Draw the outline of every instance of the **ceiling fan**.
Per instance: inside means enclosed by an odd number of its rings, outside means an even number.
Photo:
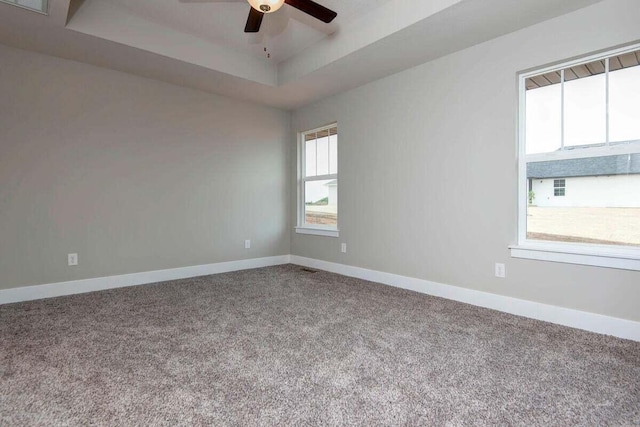
[[[257,33],[260,29],[264,15],[275,12],[281,8],[285,3],[325,23],[330,23],[336,18],[337,13],[311,0],[247,0],[251,7],[244,31],[246,33]],[[180,0],[183,2],[208,2],[217,0]]]

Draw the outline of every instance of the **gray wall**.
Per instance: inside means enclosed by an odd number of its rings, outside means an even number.
[[[605,2],[482,44],[294,111],[291,130],[299,132],[337,120],[340,136],[339,239],[292,234],[292,254],[414,277],[504,295],[628,319],[640,320],[640,272],[635,272],[510,258],[508,245],[516,242],[517,210],[516,114],[517,102],[517,72],[640,39],[640,3],[636,0],[616,0]],[[494,278],[494,262],[505,262],[507,279]],[[295,191],[292,191],[291,217],[295,218]],[[348,253],[340,254],[340,242],[347,242]]]
[[[289,186],[289,113],[253,105],[92,66],[0,46],[0,288],[5,288],[284,254],[289,254],[291,224],[288,220]],[[79,252],[80,266],[68,268],[66,256],[71,252]],[[244,250],[244,238],[252,238],[252,249]]]
[[[337,120],[340,128],[340,239],[291,234],[295,209],[295,145],[290,145],[289,114],[282,112],[100,68],[0,46],[0,288],[4,288],[291,253],[639,321],[640,272],[511,259],[507,247],[516,237],[516,71],[640,39],[640,1],[612,0],[500,38],[333,97],[294,112],[292,130],[309,129]],[[507,279],[493,278],[493,262],[506,262]],[[67,267],[66,253],[79,252],[80,266]],[[244,250],[243,239],[252,238],[253,249]],[[339,243],[348,242],[348,254],[340,254]]]

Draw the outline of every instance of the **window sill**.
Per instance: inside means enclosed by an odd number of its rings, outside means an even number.
[[[594,266],[627,270],[640,271],[640,249],[631,248],[589,247],[585,247],[578,245],[569,245],[549,243],[534,243],[529,242],[522,244],[509,246],[512,258],[519,258],[564,263]]]
[[[335,229],[318,228],[308,227],[296,227],[295,230],[297,234],[304,234],[320,236],[331,237],[339,237],[339,230]]]

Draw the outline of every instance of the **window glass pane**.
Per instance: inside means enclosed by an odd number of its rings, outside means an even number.
[[[636,51],[610,59],[609,91],[610,142],[640,140],[640,65],[640,51]]]
[[[2,2],[20,5],[20,6],[31,9],[41,12],[46,13],[47,11],[47,0],[0,0]]]
[[[302,225],[317,225],[324,226],[328,229],[336,229],[337,225],[338,185],[337,179],[316,180],[327,175],[337,176],[338,155],[337,138],[337,126],[303,134],[303,142],[305,169],[305,176],[302,177],[304,189],[304,196],[300,203],[304,214],[301,219]]]
[[[640,172],[640,143],[635,143],[636,149],[633,153],[617,155],[531,162],[527,164],[528,195],[527,222],[527,238],[533,240],[617,245],[640,246]]]
[[[316,169],[316,140],[314,139],[309,140],[305,141],[305,160],[306,158],[305,167],[305,172],[307,177],[312,176],[317,176]]]
[[[17,0],[16,3],[23,6],[37,10],[43,10],[43,1],[41,0]]]
[[[560,77],[558,71],[527,79],[526,84],[527,89],[526,94],[526,154],[552,152],[561,148],[561,92]]]
[[[317,175],[327,175],[329,172],[329,140],[328,133],[325,131],[322,136],[319,133],[317,141]]]
[[[333,127],[329,140],[329,148],[330,160],[329,158],[330,169],[329,174],[338,174],[338,140],[337,129]]]
[[[606,143],[606,76],[603,71],[604,66],[601,60],[565,69],[564,100],[565,115],[564,146],[569,147],[582,145]]]
[[[305,182],[305,224],[328,225],[337,226],[337,206],[338,202],[337,198],[338,184],[337,180],[322,180],[318,181]]]

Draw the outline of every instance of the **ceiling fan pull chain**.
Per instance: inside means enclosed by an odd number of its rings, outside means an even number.
[[[269,35],[271,31],[271,20],[267,19],[266,23],[266,27],[264,33],[263,42],[264,40],[264,49],[265,55],[267,59],[270,59],[270,53],[268,48],[269,36]]]

